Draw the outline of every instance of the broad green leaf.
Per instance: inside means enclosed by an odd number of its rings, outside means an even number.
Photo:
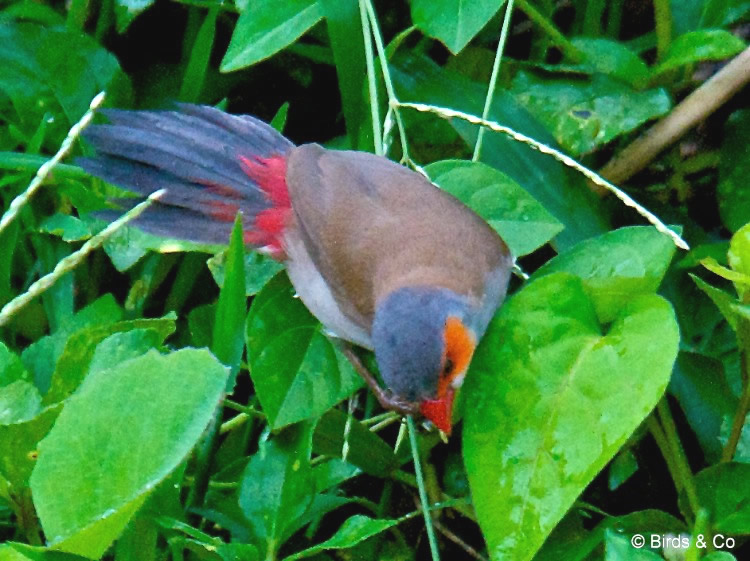
[[[231,234],[231,238],[226,265],[226,277],[220,292],[216,309],[211,348],[214,355],[231,369],[231,373],[228,383],[227,391],[231,393],[236,376],[239,370],[244,348],[244,325],[247,307],[247,299],[245,293],[245,269],[242,217],[238,214]]]
[[[505,2],[494,0],[412,0],[410,4],[413,23],[424,33],[439,40],[455,54],[461,51],[476,34],[484,27]]]
[[[259,0],[250,3],[242,13],[236,25],[227,51],[221,63],[221,72],[230,72],[252,65],[273,55],[294,42],[320,20],[323,16],[323,8],[319,0],[286,0],[282,3],[271,0]]]
[[[607,231],[606,222],[598,200],[590,191],[581,177],[568,172],[560,162],[504,135],[488,131],[484,137],[481,160],[509,176],[544,206],[565,228],[554,240],[561,249],[579,241]],[[458,109],[474,115],[481,115],[486,95],[486,85],[468,79],[463,75],[441,68],[426,57],[396,56],[391,70],[399,99]],[[500,88],[495,94],[489,115],[490,119],[512,128],[556,148],[555,140],[548,131],[515,100],[513,95]],[[475,145],[478,127],[460,119],[451,119],[450,124],[471,148]],[[421,116],[431,123],[441,121],[436,115]],[[406,116],[414,115],[405,111]]]
[[[125,32],[136,17],[145,11],[154,4],[155,0],[114,0],[114,8],[116,20],[116,24],[117,32],[121,34]]]
[[[428,165],[425,170],[434,182],[473,209],[493,227],[508,245],[513,255],[519,257],[532,252],[549,241],[563,229],[563,225],[512,179],[503,173],[482,163],[462,160],[446,160]]]
[[[750,134],[750,108],[733,112],[725,125],[721,147],[721,157],[719,161],[719,182],[717,186],[717,196],[720,214],[725,225],[732,231],[737,231],[750,221],[750,192],[747,188],[747,179],[750,175],[750,143],[746,142]]]
[[[69,398],[54,427],[39,446],[39,458],[30,480],[35,505],[50,547],[95,558],[100,557],[118,535],[155,486],[184,461],[209,423],[224,392],[228,371],[206,350],[183,349],[166,355],[154,351],[106,370],[93,371],[75,394]]]
[[[21,23],[10,20],[0,21],[0,67],[3,71],[0,75],[0,90],[12,103],[10,110],[15,114],[13,120],[30,136],[47,113],[52,114],[52,122],[47,125],[47,140],[55,149],[71,125],[83,115],[93,97],[101,90],[108,90],[110,102],[125,101],[126,79],[122,73],[115,57],[103,49],[93,38],[81,33],[70,32],[63,27],[52,28],[30,23]]]
[[[695,476],[695,483],[700,505],[709,511],[709,519],[713,531],[727,535],[750,535],[750,464],[734,462],[729,462],[712,466],[703,470]],[[679,498],[684,502],[684,495]]]
[[[605,465],[651,411],[665,390],[677,352],[679,333],[670,303],[655,294],[633,295],[621,307],[608,331],[601,326],[582,280],[567,273],[555,273],[529,283],[506,303],[491,325],[475,355],[465,386],[466,409],[463,453],[477,515],[493,560],[528,561],[586,486]]]
[[[139,319],[119,322],[108,325],[97,326],[77,331],[68,339],[55,367],[51,380],[49,390],[45,395],[43,401],[45,405],[56,403],[64,399],[76,390],[86,376],[98,345],[113,334],[139,329],[154,330],[156,333],[151,340],[158,345],[174,332],[176,315],[170,314],[163,318],[157,319]],[[123,354],[129,358],[133,356],[133,352],[127,349],[122,349]],[[111,360],[120,353],[110,356]],[[116,363],[110,361],[110,367]]]
[[[738,439],[733,459],[735,461],[750,464],[750,413],[748,413],[745,418],[741,431],[739,441]],[[719,439],[722,447],[726,445],[730,437],[734,422],[734,410],[731,413],[726,415],[722,424]]]
[[[115,365],[140,356],[152,349],[157,349],[163,344],[165,339],[170,333],[168,324],[156,325],[156,327],[136,328],[126,331],[116,332],[108,336],[95,347],[94,352],[88,365],[88,373],[109,368]],[[86,364],[81,364],[82,369]]]
[[[24,422],[34,418],[41,410],[41,397],[36,387],[31,383],[27,381],[19,379],[7,385],[0,387],[0,425],[6,425]]]
[[[553,272],[562,271],[572,273],[583,279],[584,288],[593,302],[601,322],[611,321],[629,301],[638,295],[652,293],[657,290],[666,272],[675,250],[672,240],[652,227],[635,226],[622,228],[593,239],[582,242],[570,250],[552,259],[534,273],[532,278],[536,279]]]
[[[362,515],[355,515],[345,521],[331,538],[317,545],[285,558],[285,561],[292,561],[311,556],[323,551],[334,549],[345,549],[350,548],[367,539],[373,536],[381,533],[393,527],[399,523],[399,520],[383,519],[375,519]]]
[[[258,293],[268,281],[283,269],[283,265],[267,256],[255,251],[248,251],[244,253],[245,269],[245,292],[246,296],[252,296]],[[218,253],[207,261],[208,267],[215,281],[220,288],[223,286],[226,266],[227,251]]]
[[[300,423],[286,429],[271,439],[261,443],[258,452],[251,458],[243,475],[239,495],[239,503],[245,516],[250,523],[256,538],[267,546],[263,550],[274,553],[290,535],[295,521],[302,516],[312,504],[314,493],[314,484],[310,464],[313,428],[311,423]],[[269,552],[269,558],[275,558]]]
[[[737,561],[736,557],[732,554],[726,551],[713,551],[702,558],[702,561]]]
[[[727,417],[733,415],[737,404],[737,400],[727,382],[723,364],[718,359],[692,352],[680,351],[669,386],[670,393],[676,397],[709,462],[715,462],[719,460],[722,450],[720,438],[722,424]]]
[[[527,72],[519,72],[513,81],[511,90],[516,100],[538,119],[545,124],[565,150],[576,155],[585,154],[623,134],[635,129],[647,121],[665,114],[672,108],[670,99],[665,89],[651,89],[637,92],[625,84],[601,74],[595,74],[589,78],[580,80],[554,78],[550,79],[541,78]]]
[[[245,333],[251,376],[260,402],[273,428],[278,428],[306,419],[316,418],[359,388],[363,384],[349,362],[323,333],[320,325],[307,310],[301,300],[294,297],[294,291],[285,274],[279,274],[267,284],[255,298],[248,314]]]
[[[369,114],[363,88],[366,76],[366,64],[361,19],[358,0],[320,0],[325,15],[327,28],[336,68],[342,107],[351,149],[366,149],[358,146],[360,129],[366,122]]]
[[[702,29],[704,30],[691,31],[677,37],[671,44],[662,62],[654,69],[654,73],[660,73],[704,60],[722,60],[734,56],[743,50],[746,46],[743,40],[729,32],[721,29]]]
[[[627,83],[637,88],[644,86],[650,77],[650,73],[647,65],[638,55],[622,43],[603,38],[577,37],[570,42],[585,56],[583,62],[574,68],[602,73]]]
[[[711,28],[724,27],[746,16],[750,8],[750,4],[745,0],[669,0],[673,29],[674,36],[682,35],[687,32],[703,28]]]
[[[317,423],[313,438],[313,449],[316,453],[342,459],[347,419],[351,420],[347,442],[348,451],[346,461],[359,468],[366,473],[380,477],[387,477],[394,469],[398,467],[399,463],[391,447],[378,436],[370,431],[356,419],[352,419],[338,409],[333,409],[326,412]]]
[[[79,311],[55,332],[36,341],[27,347],[21,355],[21,359],[29,372],[33,374],[35,383],[41,394],[45,394],[49,389],[54,371],[59,358],[64,351],[69,338],[75,333],[90,327],[101,326],[117,322],[121,319],[123,312],[111,294],[106,294]]]

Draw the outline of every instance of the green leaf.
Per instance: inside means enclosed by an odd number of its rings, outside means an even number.
[[[513,255],[519,257],[532,252],[549,241],[563,229],[563,225],[512,179],[503,173],[482,163],[460,160],[446,160],[428,165],[425,170],[434,182],[466,204],[487,221],[509,246]]]
[[[92,98],[101,90],[108,90],[110,102],[126,101],[122,94],[128,94],[126,79],[122,73],[115,57],[102,48],[94,39],[84,34],[67,31],[64,27],[49,28],[40,25],[5,20],[0,22],[0,67],[3,71],[0,75],[0,93],[4,93],[12,102],[9,116],[14,115],[13,122],[17,123],[28,136],[32,135],[46,113],[51,113],[53,121],[47,128],[47,141],[57,146],[65,135],[68,128],[84,114]]]
[[[355,515],[345,521],[331,538],[317,545],[285,558],[284,561],[292,561],[317,554],[323,551],[334,549],[345,549],[350,548],[367,539],[373,536],[381,533],[393,527],[399,523],[399,520],[381,519],[375,519],[362,515]]]
[[[509,176],[543,205],[565,228],[554,240],[561,249],[579,241],[606,231],[606,222],[598,201],[580,177],[567,172],[561,163],[501,134],[488,132],[484,137],[481,160]],[[481,115],[486,95],[486,85],[472,81],[460,74],[441,68],[426,57],[408,56],[396,56],[391,70],[399,99],[453,108],[475,115]],[[500,88],[495,94],[489,115],[490,119],[508,126],[551,146],[556,147],[555,141],[548,131],[515,100],[513,95]],[[469,146],[473,146],[477,137],[477,127],[459,119],[451,119],[450,124]],[[429,122],[439,121],[438,116],[428,115]]]
[[[732,554],[726,551],[713,551],[702,558],[702,561],[737,561],[736,557]]]
[[[580,243],[570,250],[552,259],[534,273],[533,280],[553,272],[563,271],[575,274],[582,279],[587,293],[594,303],[600,322],[610,322],[631,299],[639,295],[657,291],[676,249],[670,238],[660,233],[654,227],[637,226],[622,228]]]
[[[294,297],[294,291],[285,274],[279,274],[267,284],[254,299],[246,323],[246,341],[251,375],[258,397],[272,427],[276,429],[302,420],[316,418],[359,388],[363,383],[348,361],[322,332],[322,328],[300,300]]]
[[[239,370],[244,348],[244,325],[247,308],[247,302],[245,291],[244,247],[242,217],[238,213],[231,235],[230,243],[226,265],[226,274],[225,281],[221,289],[216,309],[216,315],[214,323],[211,349],[217,358],[231,368],[227,391],[231,392],[235,378]]]
[[[143,356],[91,374],[76,394],[68,400],[54,427],[39,446],[39,458],[30,480],[35,505],[50,547],[98,559],[121,532],[153,488],[185,459],[209,423],[224,392],[228,371],[206,350],[184,349],[164,356],[153,350]]]
[[[695,476],[695,483],[700,505],[709,511],[709,520],[714,531],[728,535],[745,535],[750,534],[750,464],[731,462],[708,467]],[[681,502],[685,502],[684,496],[680,496]]]
[[[362,26],[358,0],[320,0],[324,12],[337,74],[343,112],[351,149],[357,149],[360,127],[364,125],[368,114],[363,86],[367,75]]]
[[[505,2],[494,0],[411,0],[412,21],[422,32],[441,41],[454,54],[459,53],[469,42],[489,21],[498,11]]]
[[[32,383],[20,379],[0,388],[0,425],[5,425],[19,423],[27,421],[35,417],[41,411],[41,397],[37,389]]]
[[[20,358],[14,353],[10,351],[4,343],[0,342],[0,388],[18,380],[31,380],[31,376],[26,370]]]
[[[581,279],[565,273],[556,273],[529,283],[503,306],[476,352],[465,386],[466,411],[463,453],[477,515],[493,560],[509,559],[528,561],[585,487],[604,466],[651,411],[665,390],[677,352],[679,333],[670,303],[655,294],[633,296],[623,304],[608,331],[601,327]]]
[[[750,321],[750,306],[740,304],[737,299],[728,293],[709,284],[698,277],[691,274],[690,276],[696,284],[713,302],[730,325],[734,331],[738,330],[739,320],[744,319]]]
[[[746,141],[750,134],[750,108],[733,112],[725,125],[721,147],[721,157],[719,161],[719,182],[717,186],[717,197],[722,221],[731,231],[737,231],[750,221],[750,191],[746,187],[746,180],[750,173],[750,144]]]
[[[733,281],[741,301],[744,301],[745,295],[750,288],[750,223],[737,230],[730,240],[730,247],[727,256],[731,269],[742,277],[736,279],[732,278],[728,279]],[[703,263],[706,267],[705,259]],[[713,269],[709,269],[715,272],[717,272]]]
[[[217,16],[219,15],[219,6],[215,5],[209,9],[197,33],[184,75],[179,96],[180,100],[186,102],[198,102],[203,88],[207,70],[209,66],[211,53],[213,48],[216,29]]]
[[[620,534],[608,528],[605,533],[605,550],[604,561],[662,561],[663,557],[645,547],[641,548],[634,547],[629,537]],[[646,538],[648,541],[649,537],[647,534]]]
[[[312,423],[301,423],[286,429],[269,441],[261,442],[258,452],[251,458],[242,477],[239,495],[239,503],[245,516],[250,523],[256,538],[266,544],[265,551],[269,552],[268,558],[273,558],[270,552],[275,552],[290,535],[289,529],[294,527],[294,521],[303,516],[312,503],[314,492],[314,484],[310,464],[312,433]]]
[[[34,418],[24,422],[0,426],[0,474],[17,490],[25,489],[28,485],[28,479],[36,463],[36,451],[39,441],[48,433],[55,421],[61,409],[59,405],[44,410]]]
[[[56,331],[50,335],[43,337],[27,347],[21,355],[21,359],[28,370],[33,374],[35,383],[41,394],[45,394],[49,389],[58,360],[64,351],[69,338],[75,333],[90,327],[107,325],[119,321],[124,313],[111,294],[106,294],[79,311]]]
[[[113,334],[138,329],[152,330],[156,334],[148,336],[146,344],[158,345],[175,331],[175,314],[170,314],[161,319],[141,319],[118,322],[113,324],[94,327],[77,331],[67,341],[63,351],[60,355],[51,379],[49,390],[45,395],[43,401],[45,405],[56,403],[64,399],[76,390],[87,374],[98,345]],[[117,354],[109,355],[110,367],[117,363],[112,360],[122,352],[126,358],[131,358],[135,353],[130,349],[117,349]],[[115,350],[109,345],[108,349]]]
[[[36,547],[25,544],[12,542],[8,542],[0,546],[0,560],[5,561],[80,561],[86,559],[79,556],[53,551],[43,547]]]
[[[252,296],[258,293],[268,281],[284,268],[282,264],[265,255],[255,251],[248,251],[244,253],[245,269],[245,296]],[[207,261],[208,267],[217,285],[221,288],[224,284],[225,270],[227,255],[227,251],[218,253]]]
[[[650,77],[650,72],[645,62],[634,52],[622,43],[607,39],[584,37],[576,37],[570,41],[583,55],[584,59],[582,63],[572,68],[590,72],[599,72],[620,80],[638,88],[646,84]]]
[[[58,235],[66,242],[86,240],[91,237],[92,233],[88,226],[81,220],[73,216],[66,214],[58,213],[44,220],[40,226],[40,232]]]
[[[342,458],[347,419],[350,420],[348,439],[348,453],[346,458],[347,462],[358,467],[366,473],[380,477],[387,477],[394,469],[398,467],[399,463],[391,447],[384,441],[357,420],[336,409],[331,409],[323,415],[316,426],[313,438],[313,450],[318,454],[326,455],[335,458]]]
[[[590,79],[582,80],[540,78],[528,72],[519,72],[513,81],[511,90],[517,101],[539,120],[545,124],[565,150],[577,155],[587,153],[627,132],[634,130],[649,120],[666,114],[671,108],[671,101],[666,91],[660,88],[637,92],[623,83],[601,74],[594,74]]]
[[[721,458],[722,446],[719,438],[724,419],[733,414],[737,404],[737,400],[727,382],[723,364],[718,359],[695,353],[680,351],[669,386],[670,393],[676,397],[709,462],[716,462]]]
[[[316,0],[286,0],[280,3],[273,0],[260,0],[251,3],[241,14],[233,33],[229,46],[220,66],[222,72],[230,72],[252,65],[273,55],[294,42],[320,20],[324,15],[321,3]]]
[[[608,488],[612,491],[617,489],[633,475],[638,469],[638,463],[636,458],[631,450],[625,450],[616,456],[610,465],[608,475]]]
[[[691,31],[677,37],[671,44],[663,60],[653,71],[658,74],[689,64],[706,60],[722,60],[736,55],[746,47],[745,42],[731,33],[721,29],[705,29],[703,30]]]

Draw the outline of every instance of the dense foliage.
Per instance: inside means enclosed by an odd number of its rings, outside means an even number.
[[[0,559],[47,561],[83,559],[150,560],[435,559],[434,536],[442,559],[640,561],[667,559],[725,561],[747,559],[750,533],[750,224],[750,110],[747,106],[749,4],[740,0],[516,0],[509,20],[501,0],[412,0],[408,3],[343,0],[72,0],[64,2],[0,1],[0,258],[0,319]],[[91,215],[123,192],[88,176],[71,161],[44,167],[40,190],[31,182],[41,165],[63,146],[80,155],[89,150],[73,128],[101,90],[109,107],[168,107],[176,101],[204,103],[265,118],[294,141],[378,152],[416,168],[477,211],[508,241],[522,270],[478,349],[460,397],[461,424],[447,443],[425,425],[410,434],[396,414],[382,411],[335,344],[297,297],[279,264],[244,248],[239,228],[227,247],[209,248],[120,228],[103,241],[95,235],[107,225]],[[589,174],[588,179],[564,154],[605,175],[672,228],[654,227]],[[633,141],[658,120],[646,139],[662,144],[639,151]],[[418,490],[426,491],[432,517],[422,518]],[[32,284],[57,267],[54,283]],[[416,471],[409,435],[421,460]],[[677,249],[680,234],[693,249]]]

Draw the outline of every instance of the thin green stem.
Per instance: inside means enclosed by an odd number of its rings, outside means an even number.
[[[425,521],[426,529],[431,553],[432,561],[439,561],[440,559],[437,542],[430,512],[430,508],[423,476],[419,450],[417,440],[417,431],[412,417],[410,414],[406,419],[408,427],[410,441],[419,496]]]
[[[582,52],[576,47],[556,28],[554,24],[526,0],[516,0],[519,9],[524,12],[529,19],[538,26],[549,36],[551,40],[563,53],[566,58],[573,62],[580,62],[583,57]]]
[[[405,128],[399,109],[398,111],[399,103],[395,92],[388,65],[388,60],[374,9],[371,0],[361,0],[364,2],[370,21],[372,32],[380,62],[386,90],[388,98],[389,106],[393,113],[399,133],[402,150],[402,162],[411,162],[408,152],[408,148]]]
[[[683,487],[679,473],[672,451],[663,430],[656,417],[656,413],[652,413],[647,420],[647,424],[652,435],[664,459],[673,482],[678,493],[682,491]]]
[[[657,413],[664,429],[665,435],[672,452],[676,467],[687,497],[693,515],[697,515],[701,508],[696,489],[692,471],[689,465],[680,440],[675,423],[668,405],[666,398],[662,398],[657,405]]]
[[[499,74],[500,65],[503,55],[504,49],[506,42],[514,4],[514,0],[508,0],[499,40],[496,52],[486,98],[482,115],[483,120],[488,118]],[[472,161],[478,161],[480,157],[483,138],[486,130],[484,127],[480,127],[472,159]]]
[[[654,0],[653,4],[654,6],[655,30],[657,45],[657,60],[662,61],[670,46],[672,34],[672,20],[670,0]]]
[[[696,515],[695,523],[693,526],[692,537],[688,548],[685,553],[684,561],[697,561],[701,556],[701,550],[698,545],[698,536],[706,536],[709,528],[709,515],[707,509],[700,509]]]
[[[370,104],[375,152],[378,155],[383,155],[383,145],[381,129],[381,124],[374,65],[374,57],[372,43],[371,32],[365,4],[366,0],[359,0],[359,5],[363,35],[366,63]]]

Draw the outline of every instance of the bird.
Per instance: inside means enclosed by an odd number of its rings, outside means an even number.
[[[118,202],[120,209],[131,207],[161,188],[166,192],[133,223],[139,229],[156,235],[209,244],[227,244],[237,213],[241,213],[244,244],[283,262],[297,295],[332,337],[372,351],[386,390],[381,391],[375,378],[359,369],[384,406],[420,414],[445,434],[452,433],[454,397],[463,382],[476,347],[505,297],[514,260],[506,243],[479,215],[421,174],[382,156],[365,152],[328,149],[314,143],[296,145],[263,121],[248,115],[230,114],[207,105],[181,104],[165,110],[103,109],[107,123],[90,126],[83,135],[93,151],[76,161],[87,173],[138,195]],[[111,221],[119,212],[111,208],[102,214]]]

